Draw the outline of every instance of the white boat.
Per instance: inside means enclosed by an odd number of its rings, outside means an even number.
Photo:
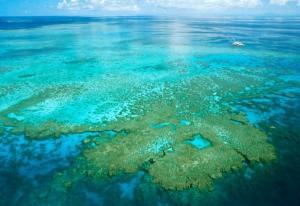
[[[243,43],[239,41],[236,41],[232,43],[232,45],[237,47],[241,47],[245,46],[244,43]]]

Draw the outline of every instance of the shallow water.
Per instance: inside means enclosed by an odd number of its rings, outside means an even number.
[[[199,134],[195,136],[194,136],[192,140],[188,140],[187,143],[190,144],[195,147],[199,149],[203,149],[210,146],[211,143],[200,135]]]
[[[148,17],[77,18],[49,17],[29,18],[0,18],[0,164],[0,205],[194,205],[300,205],[300,198],[300,127],[300,18],[263,18],[179,19]],[[177,168],[190,181],[200,184],[179,184],[182,178],[176,175]],[[230,46],[235,39],[241,41],[247,46],[239,48]],[[266,156],[263,151],[272,152],[274,147],[276,159]],[[204,164],[206,169],[193,171],[198,165]],[[224,156],[226,161],[216,160]],[[258,136],[267,138],[254,139]]]

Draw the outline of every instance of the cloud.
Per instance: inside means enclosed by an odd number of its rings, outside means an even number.
[[[166,8],[170,8],[193,9],[201,9],[199,10],[210,8],[228,8],[239,7],[244,8],[253,8],[261,5],[262,4],[261,0],[146,0],[147,3]]]
[[[156,9],[154,8],[163,9],[175,9],[196,10],[200,10],[209,11],[209,9],[213,9],[248,8],[256,8],[262,6],[268,6],[268,4],[285,6],[289,2],[293,2],[296,4],[300,5],[300,0],[268,0],[268,3],[264,0],[59,0],[57,7],[58,9],[71,10],[95,10],[118,11],[138,11],[144,9]]]
[[[79,2],[76,0],[62,0],[62,1],[58,3],[57,8],[60,9],[64,9],[75,10],[79,9]]]
[[[135,0],[107,0],[60,0],[57,6],[58,9],[71,10],[94,10],[98,9],[110,11],[138,11],[139,9],[138,5],[135,2]]]
[[[57,6],[58,9],[78,10],[83,9],[88,9],[92,10],[99,9],[114,11],[118,10],[137,11],[139,10],[141,5],[148,7],[172,8],[185,9],[191,9],[198,10],[196,9],[218,8],[222,8],[241,7],[252,8],[261,5],[261,0],[60,0]]]
[[[297,4],[299,7],[300,5],[300,0],[270,0],[270,4],[284,6],[285,5],[289,2],[293,2]]]
[[[289,0],[270,0],[270,4],[281,5],[286,5],[288,1]]]

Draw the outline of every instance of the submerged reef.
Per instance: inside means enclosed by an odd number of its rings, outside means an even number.
[[[224,71],[217,76],[199,76],[176,82],[165,83],[161,91],[148,96],[148,98],[138,98],[130,108],[131,114],[114,120],[99,124],[80,124],[74,125],[44,118],[37,124],[25,119],[22,114],[39,107],[35,105],[49,101],[54,97],[65,101],[78,93],[83,92],[81,88],[71,87],[49,88],[32,97],[21,101],[0,112],[1,118],[5,125],[13,126],[12,132],[24,132],[28,138],[34,138],[52,136],[58,137],[61,133],[99,131],[101,135],[95,134],[83,140],[84,149],[73,165],[64,174],[56,175],[55,181],[66,189],[82,179],[87,177],[93,180],[125,173],[135,173],[142,170],[150,174],[154,182],[166,189],[179,190],[194,187],[204,190],[210,188],[214,180],[233,170],[242,169],[245,163],[251,164],[257,162],[269,162],[276,158],[273,146],[267,142],[267,135],[249,123],[244,114],[233,112],[226,103],[239,98],[246,98],[252,95],[251,92],[241,92],[249,83],[254,88],[262,85],[263,79],[253,78],[247,75],[234,74]],[[204,139],[197,139],[207,144],[203,147],[197,147],[191,143],[195,137]]]
[[[275,149],[268,141],[267,134],[261,131],[240,105],[250,99],[261,98],[267,95],[276,95],[276,92],[288,87],[297,87],[296,82],[286,82],[277,77],[265,75],[269,72],[265,69],[254,70],[243,68],[241,73],[233,69],[220,69],[209,73],[172,78],[167,80],[140,82],[132,76],[125,78],[124,74],[105,75],[91,80],[76,82],[53,83],[32,89],[24,89],[25,85],[7,86],[0,89],[2,101],[0,112],[0,120],[4,126],[0,126],[0,135],[4,127],[10,127],[9,132],[16,134],[23,133],[27,139],[35,139],[60,138],[65,135],[72,134],[91,134],[84,137],[81,151],[69,167],[55,175],[53,186],[56,190],[66,190],[83,180],[87,179],[93,181],[126,173],[134,174],[140,171],[146,172],[152,180],[163,188],[171,190],[181,190],[189,188],[197,188],[201,190],[212,189],[214,181],[232,171],[240,170],[248,164],[254,164],[260,162],[270,162],[276,159]],[[22,98],[18,98],[19,91],[26,93]]]
[[[0,135],[1,137],[4,133],[4,129],[2,125],[0,123]]]
[[[46,125],[58,134],[73,131],[97,131],[101,133],[92,135],[83,140],[83,150],[70,168],[56,174],[52,186],[55,190],[64,191],[74,186],[82,180],[96,181],[101,179],[126,173],[135,173],[143,171],[149,174],[153,181],[165,189],[174,190],[181,190],[189,188],[197,188],[201,190],[206,190],[213,187],[213,182],[227,173],[241,169],[247,164],[254,164],[260,162],[269,162],[276,159],[275,149],[268,141],[266,134],[250,123],[244,113],[236,112],[228,104],[240,98],[251,98],[257,96],[256,88],[264,88],[264,78],[254,77],[244,74],[231,73],[225,71],[217,76],[198,76],[182,81],[165,83],[160,93],[156,93],[147,98],[137,99],[131,106],[130,115],[100,124],[91,125],[87,124],[72,128],[62,124],[58,127],[53,127],[56,123]],[[205,146],[196,146],[192,144],[195,139],[204,142]],[[245,89],[246,85],[251,85],[251,90]],[[271,87],[265,87],[265,91],[270,92]],[[34,126],[29,130],[34,131]],[[33,135],[34,139],[38,135]]]

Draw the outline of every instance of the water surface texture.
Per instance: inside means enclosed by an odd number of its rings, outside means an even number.
[[[300,205],[300,19],[296,18],[223,18],[199,19],[144,17],[117,17],[95,18],[63,17],[7,17],[0,20],[0,205]],[[243,41],[245,47],[232,46],[233,41]]]

